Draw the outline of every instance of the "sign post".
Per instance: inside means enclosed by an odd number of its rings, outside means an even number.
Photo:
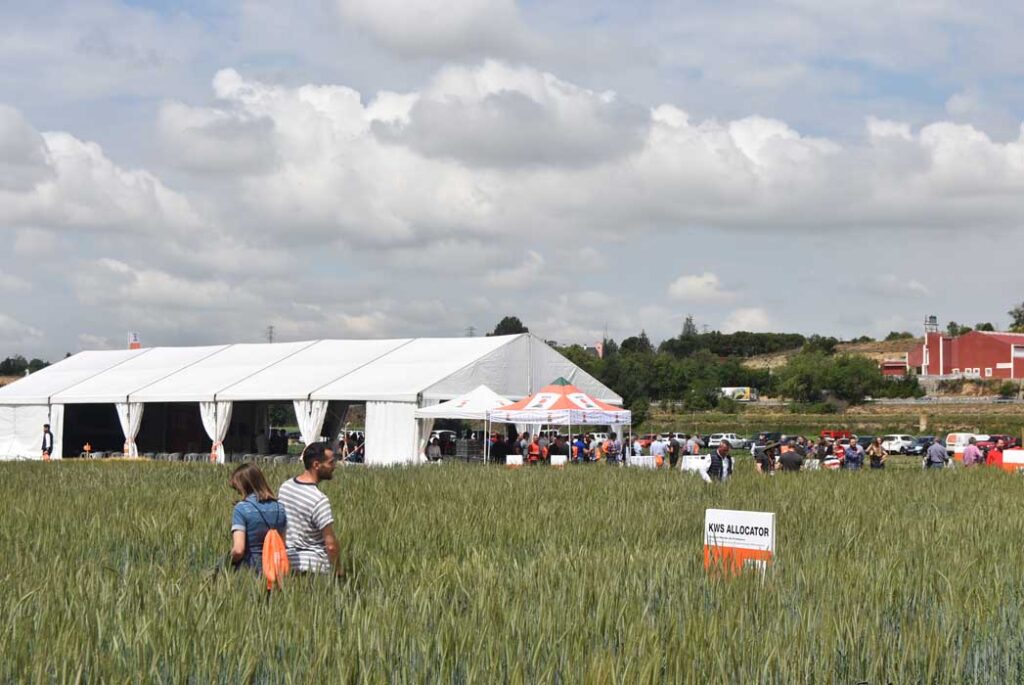
[[[717,567],[735,575],[747,568],[759,569],[763,574],[774,555],[775,545],[775,513],[712,509],[707,509],[705,514],[704,537],[704,564],[706,569]]]

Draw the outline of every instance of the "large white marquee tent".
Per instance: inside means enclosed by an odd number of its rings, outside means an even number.
[[[55,459],[65,452],[78,452],[79,445],[63,446],[66,407],[77,405],[115,406],[119,425],[131,453],[140,451],[135,441],[147,406],[169,403],[196,404],[203,428],[223,460],[222,445],[238,403],[293,402],[304,442],[312,440],[328,431],[335,432],[340,425],[324,426],[329,417],[344,416],[349,404],[366,404],[366,462],[376,465],[419,462],[422,440],[415,410],[463,395],[482,384],[513,400],[525,397],[561,376],[570,380],[583,391],[611,404],[621,404],[621,398],[535,336],[525,334],[476,338],[424,338],[373,340],[328,340],[267,344],[236,344],[195,347],[158,347],[135,350],[81,352],[0,389],[0,458],[40,458],[41,424],[50,423],[55,436]]]

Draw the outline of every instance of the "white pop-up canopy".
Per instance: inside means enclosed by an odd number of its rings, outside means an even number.
[[[418,419],[431,419],[448,418],[468,420],[486,420],[487,412],[510,404],[510,400],[496,393],[486,386],[482,385],[459,397],[440,404],[424,407],[415,411],[414,416]]]

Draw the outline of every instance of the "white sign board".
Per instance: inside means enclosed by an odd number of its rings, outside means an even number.
[[[756,568],[764,571],[774,555],[775,547],[775,513],[712,509],[707,509],[705,514],[704,537],[704,557],[705,567],[719,566],[731,572],[738,572],[746,568]]]

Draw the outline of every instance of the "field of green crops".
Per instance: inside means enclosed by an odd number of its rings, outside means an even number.
[[[252,575],[215,571],[227,552],[233,495],[225,483],[230,467],[157,463],[0,464],[0,682],[235,682],[792,683],[1003,683],[1024,681],[1024,522],[1020,476],[988,471],[923,472],[914,468],[854,473],[821,472],[759,478],[746,460],[731,483],[712,487],[684,474],[589,466],[558,471],[458,465],[387,470],[340,469],[324,488],[333,503],[349,578],[343,581],[289,577],[286,591],[268,598]],[[765,578],[709,579],[702,567],[702,522],[708,506],[777,512],[777,562]],[[274,486],[296,470],[278,465],[268,473]]]

